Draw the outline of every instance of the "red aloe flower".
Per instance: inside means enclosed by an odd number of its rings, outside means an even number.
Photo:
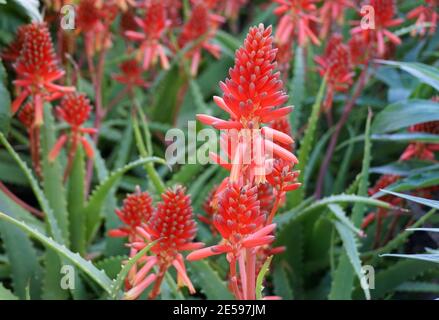
[[[115,212],[124,225],[122,227],[115,229],[109,231],[109,236],[114,237],[129,237],[129,241],[133,241],[137,234],[137,227],[140,227],[142,223],[148,222],[153,214],[154,210],[152,203],[152,199],[148,192],[142,192],[139,186],[137,185],[135,193],[129,194],[124,200],[122,209],[116,209]]]
[[[140,51],[143,56],[143,68],[146,70],[160,57],[161,64],[164,69],[169,69],[169,62],[165,52],[165,48],[160,42],[160,40],[169,25],[169,21],[167,20],[165,7],[162,1],[158,0],[152,0],[147,3],[145,7],[146,12],[143,20],[139,18],[135,18],[137,25],[141,28],[143,32],[130,31],[126,31],[125,35],[132,40],[141,42]]]
[[[342,25],[344,21],[344,13],[347,8],[354,8],[354,3],[350,0],[325,0],[319,10],[320,19],[322,23],[322,27],[320,33],[321,38],[324,39],[329,33],[334,22],[340,25]]]
[[[112,76],[114,80],[126,85],[130,89],[136,86],[143,87],[147,87],[148,83],[142,78],[143,71],[136,59],[131,59],[121,63],[119,67],[122,73],[118,74],[115,74]]]
[[[178,40],[179,48],[183,48],[190,44],[194,46],[188,51],[187,56],[191,56],[191,65],[190,70],[192,75],[197,75],[198,69],[201,59],[201,51],[203,48],[212,54],[214,57],[219,58],[221,51],[219,46],[210,42],[210,39],[213,38],[220,24],[224,21],[223,17],[209,12],[209,7],[201,1],[197,1],[193,7],[190,18],[184,26]]]
[[[415,23],[418,28],[414,29],[411,33],[413,37],[417,34],[424,36],[427,29],[423,24],[428,22],[432,24],[429,29],[429,33],[432,35],[435,34],[439,17],[438,11],[439,1],[437,0],[425,0],[425,5],[421,5],[415,8],[407,13],[407,19],[416,19]]]
[[[163,201],[157,204],[157,209],[148,221],[141,226],[137,228],[138,234],[143,240],[132,243],[131,245],[138,250],[146,246],[152,241],[158,241],[150,250],[156,255],[147,257],[143,266],[139,268],[136,274],[131,280],[132,289],[127,292],[125,298],[128,299],[136,299],[151,283],[155,281],[154,286],[150,294],[150,298],[154,299],[160,292],[160,286],[167,269],[172,265],[176,269],[178,277],[178,282],[188,287],[191,293],[195,293],[195,290],[186,272],[183,257],[180,251],[192,250],[200,248],[204,244],[192,242],[195,237],[197,228],[193,216],[190,197],[185,194],[185,188],[178,186],[173,189],[168,189],[162,196]],[[156,274],[149,274],[151,270],[156,265],[158,270]]]
[[[0,56],[4,61],[8,61],[14,64],[19,57],[26,37],[27,29],[28,29],[30,25],[21,25],[17,30],[16,37],[12,43],[7,47],[3,50]]]
[[[276,119],[270,122],[269,125],[272,129],[276,130],[290,136],[292,135],[292,130],[290,121],[288,116],[284,116]],[[279,143],[283,148],[292,152],[293,152],[293,143],[285,144],[284,144],[280,142]]]
[[[357,33],[361,33],[366,40],[364,40],[374,46],[376,43],[378,57],[382,57],[386,54],[385,40],[386,38],[395,45],[399,45],[401,43],[401,39],[395,34],[388,30],[388,28],[400,25],[404,20],[400,18],[394,18],[396,11],[395,0],[369,0],[369,5],[374,8],[374,29],[363,30],[361,24],[350,31],[354,34]]]
[[[268,224],[272,222],[275,214],[280,206],[285,200],[285,196],[287,192],[296,190],[302,185],[297,180],[300,173],[299,171],[294,171],[294,164],[289,163],[283,159],[275,159],[271,173],[267,177],[267,181],[273,188],[275,198],[275,202],[267,220]]]
[[[318,69],[321,76],[326,76],[328,87],[324,104],[324,110],[327,111],[331,108],[333,101],[334,94],[336,91],[341,92],[347,91],[352,83],[354,74],[352,70],[352,67],[349,50],[348,46],[342,43],[342,36],[339,34],[334,34],[328,42],[323,55],[315,58],[316,61],[319,65]]]
[[[281,44],[291,42],[293,37],[297,37],[299,45],[302,46],[306,45],[309,38],[313,44],[319,45],[320,41],[313,31],[311,26],[312,22],[318,22],[318,18],[316,16],[316,12],[317,8],[315,4],[317,0],[274,0],[272,1],[280,5],[275,9],[274,13],[281,17],[278,26],[275,37],[277,42]]]
[[[20,94],[12,104],[12,112],[16,113],[22,104],[29,95],[33,97],[35,116],[35,125],[40,126],[43,122],[43,105],[44,101],[51,101],[61,96],[67,92],[73,92],[75,89],[71,87],[63,87],[54,83],[64,75],[64,71],[59,68],[55,55],[52,41],[48,30],[46,24],[42,23],[33,23],[25,28],[25,37],[20,54],[14,66],[17,76],[17,80],[13,81],[15,85],[20,88]]]
[[[54,161],[68,140],[70,143],[68,157],[68,163],[65,172],[64,178],[67,178],[73,163],[74,157],[79,146],[81,143],[89,159],[94,157],[94,152],[92,147],[84,136],[86,134],[94,134],[98,131],[93,128],[84,128],[83,125],[88,119],[92,108],[89,101],[84,94],[74,93],[65,96],[61,101],[60,106],[56,109],[58,116],[64,120],[70,127],[70,134],[65,133],[60,136],[50,152],[49,157],[49,161]]]
[[[236,51],[235,65],[229,72],[230,78],[219,84],[224,94],[224,98],[214,97],[216,104],[230,115],[230,120],[225,121],[208,115],[197,115],[198,120],[219,129],[228,131],[223,133],[221,139],[221,147],[231,161],[231,164],[217,155],[212,153],[213,160],[231,170],[230,181],[235,182],[244,177],[243,184],[252,183],[255,178],[257,183],[264,183],[266,174],[269,170],[274,154],[296,164],[298,159],[289,151],[282,147],[277,143],[289,144],[293,143],[292,138],[288,135],[268,127],[261,127],[262,123],[267,123],[279,117],[285,116],[292,111],[292,107],[279,107],[289,99],[284,92],[279,72],[274,73],[276,52],[272,45],[271,27],[265,29],[262,24],[257,27],[251,27],[243,46]]]
[[[197,250],[188,255],[187,259],[191,261],[202,259],[214,255],[226,253],[230,268],[229,278],[233,292],[238,299],[255,299],[255,281],[256,249],[264,245],[270,244],[275,238],[271,234],[275,228],[275,224],[265,225],[266,216],[260,211],[260,205],[258,200],[257,187],[248,185],[242,186],[231,182],[226,189],[219,195],[218,211],[214,216],[213,223],[223,239],[220,244]],[[237,272],[237,262],[239,265],[239,276]],[[238,284],[239,280],[241,284],[241,289]]]
[[[260,211],[268,215],[271,211],[273,207],[274,203],[274,196],[273,187],[268,183],[263,183],[265,184],[260,184],[257,186],[258,190],[258,200],[260,204]]]
[[[399,160],[408,160],[413,158],[417,158],[423,160],[435,160],[435,152],[439,151],[439,144],[431,144],[420,142],[411,142],[401,156]],[[414,132],[435,134],[439,134],[439,121],[429,121],[431,122],[422,123],[414,125],[409,128],[409,132]]]
[[[364,65],[368,63],[372,52],[371,51],[370,44],[367,37],[364,36],[368,33],[354,33],[351,37],[348,42],[349,51],[352,64],[356,66],[360,65]]]

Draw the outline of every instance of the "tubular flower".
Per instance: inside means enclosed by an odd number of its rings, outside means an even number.
[[[70,134],[65,133],[60,136],[49,154],[49,160],[54,161],[68,140],[70,143],[68,157],[68,164],[65,173],[65,177],[67,177],[72,165],[74,157],[79,146],[81,143],[88,158],[93,158],[94,152],[92,147],[84,136],[86,134],[95,134],[97,129],[91,128],[84,128],[83,125],[88,119],[91,111],[91,106],[89,101],[84,94],[74,93],[65,96],[61,101],[60,106],[56,109],[58,116],[64,120],[70,127]]]
[[[435,152],[439,151],[439,144],[431,144],[420,142],[411,142],[401,156],[399,160],[408,160],[413,158],[417,158],[423,160],[435,160]],[[429,121],[431,122],[422,123],[414,125],[409,128],[409,132],[414,132],[435,134],[439,134],[439,121]]]
[[[136,237],[137,231],[137,227],[141,227],[142,223],[147,223],[150,219],[154,211],[152,204],[152,199],[148,192],[142,192],[139,186],[137,186],[135,193],[130,194],[124,199],[122,208],[114,211],[124,225],[122,227],[115,229],[109,231],[109,236],[114,237],[129,237],[131,242]]]
[[[218,245],[216,245],[197,250],[188,255],[187,259],[191,261],[205,258],[209,256],[226,253],[230,268],[229,280],[233,292],[238,299],[254,299],[256,255],[256,249],[261,246],[269,244],[275,239],[271,234],[275,228],[275,224],[265,226],[266,216],[260,211],[260,205],[258,200],[257,187],[249,185],[241,186],[235,183],[230,183],[226,189],[220,195],[217,212],[214,216],[213,223],[223,239]],[[237,271],[237,262],[239,265],[239,279]],[[237,283],[241,282],[241,288]]]
[[[271,27],[265,28],[262,24],[257,27],[251,27],[243,46],[237,50],[235,58],[235,65],[229,72],[230,78],[220,84],[224,97],[213,97],[216,104],[231,116],[228,121],[205,115],[197,115],[198,120],[217,129],[226,130],[221,136],[221,148],[231,160],[231,164],[216,154],[211,154],[214,160],[231,171],[230,182],[237,182],[240,178],[244,178],[243,184],[252,183],[255,179],[256,183],[264,183],[266,174],[273,159],[273,155],[281,157],[290,162],[297,163],[297,158],[289,151],[282,147],[277,143],[289,144],[293,142],[292,138],[288,135],[268,127],[261,127],[261,125],[288,114],[292,111],[292,107],[280,107],[289,97],[284,93],[279,71],[274,74],[276,51],[272,45]]]
[[[142,54],[143,68],[144,70],[148,70],[155,62],[159,58],[164,69],[169,69],[169,61],[166,55],[164,46],[160,42],[160,40],[169,25],[169,21],[167,19],[165,6],[161,0],[152,0],[147,3],[145,7],[146,12],[143,20],[139,18],[135,18],[137,24],[142,30],[142,32],[130,31],[126,31],[125,35],[132,40],[141,42],[140,49],[140,53]]]
[[[278,26],[275,37],[277,43],[284,44],[292,41],[292,37],[297,37],[299,45],[303,46],[307,44],[309,39],[316,45],[321,44],[315,33],[313,32],[311,24],[314,22],[318,22],[318,18],[316,16],[316,0],[273,0],[273,2],[280,4],[273,13],[281,17]]]
[[[361,25],[358,26],[351,30],[352,34],[361,33],[372,46],[376,46],[378,57],[384,57],[386,52],[385,39],[386,37],[392,44],[398,45],[401,43],[401,39],[396,35],[387,29],[400,25],[404,20],[399,18],[394,18],[396,11],[396,6],[394,0],[369,0],[369,5],[374,8],[374,28],[364,30]]]
[[[52,82],[59,79],[64,75],[64,71],[59,68],[55,55],[53,46],[47,26],[43,23],[34,23],[26,27],[25,37],[20,54],[14,65],[14,68],[17,74],[17,79],[13,82],[20,90],[20,95],[12,102],[12,113],[16,113],[28,96],[33,96],[35,119],[34,125],[39,126],[43,123],[43,105],[44,101],[51,101],[58,98],[67,92],[71,92],[75,90],[74,88],[61,86]]]
[[[354,3],[349,0],[326,0],[322,5],[319,11],[320,20],[322,21],[322,26],[321,30],[320,35],[322,39],[326,37],[330,31],[335,21],[338,25],[342,25],[344,21],[344,13],[347,8],[354,8]]]
[[[220,16],[209,12],[209,7],[202,1],[197,1],[194,5],[189,19],[183,27],[182,31],[178,39],[178,47],[181,49],[188,45],[194,46],[187,52],[187,56],[191,58],[191,65],[190,70],[192,75],[197,75],[198,69],[201,59],[201,51],[203,48],[212,54],[215,58],[219,58],[221,51],[219,46],[210,42],[211,38],[213,38],[219,26],[225,20]]]
[[[119,67],[122,73],[118,74],[115,74],[112,76],[114,80],[126,85],[130,89],[137,86],[142,87],[147,87],[148,83],[144,80],[142,76],[143,71],[135,59],[133,59],[122,62]]]
[[[437,23],[439,19],[438,8],[439,4],[438,0],[425,0],[425,5],[421,5],[415,8],[407,13],[407,19],[416,19],[415,23],[418,28],[414,29],[411,33],[413,37],[417,34],[421,35],[419,36],[424,36],[427,29],[423,24],[428,22],[432,24],[429,29],[429,34],[434,35],[437,27]]]
[[[289,118],[290,117],[284,116],[286,117],[281,117],[274,120],[269,123],[269,127],[280,132],[290,136],[292,135],[292,131],[291,124]],[[286,144],[279,143],[283,148],[293,152],[293,145],[292,143]]]
[[[319,66],[318,68],[319,72],[322,77],[326,76],[328,89],[324,103],[324,110],[329,111],[332,106],[334,94],[336,91],[341,92],[347,91],[352,83],[354,74],[352,68],[348,46],[342,43],[342,38],[340,34],[334,34],[330,39],[324,52],[323,56],[316,57],[315,59]]]
[[[186,272],[183,257],[180,251],[191,250],[200,248],[204,244],[192,242],[195,237],[197,228],[193,216],[190,197],[185,194],[185,189],[179,185],[173,189],[168,189],[162,196],[163,201],[157,204],[157,208],[149,220],[137,229],[139,240],[131,244],[136,250],[140,250],[146,246],[152,241],[159,241],[151,248],[151,252],[155,254],[145,258],[143,266],[137,269],[135,276],[130,280],[132,288],[125,295],[125,299],[136,299],[154,281],[154,286],[150,294],[150,298],[155,298],[160,292],[160,286],[167,270],[171,265],[176,269],[178,277],[178,283],[187,286],[192,294],[196,292]],[[155,265],[158,269],[156,274],[150,274],[150,272]]]

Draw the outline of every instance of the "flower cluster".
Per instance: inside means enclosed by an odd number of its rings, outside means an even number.
[[[323,107],[327,112],[332,106],[334,94],[336,91],[341,92],[346,92],[352,84],[354,75],[351,64],[349,47],[341,42],[343,41],[341,34],[334,33],[331,37],[326,47],[323,55],[315,58],[315,59],[319,66],[318,69],[321,76],[326,78],[328,87],[325,101]]]
[[[115,210],[124,225],[118,229],[110,230],[109,236],[127,236],[131,249],[130,256],[134,256],[137,252],[156,240],[151,249],[152,254],[142,257],[129,273],[127,284],[128,290],[125,295],[125,299],[136,299],[153,283],[153,287],[148,296],[154,300],[160,292],[160,286],[167,270],[172,266],[177,270],[178,282],[188,287],[191,294],[196,292],[186,272],[184,261],[181,251],[185,251],[200,248],[204,244],[193,242],[197,230],[193,215],[190,197],[185,194],[185,188],[177,186],[162,193],[162,202],[157,203],[155,209],[152,205],[152,200],[147,192],[142,192],[138,188],[135,194],[128,195],[124,201],[122,210]],[[150,272],[155,266],[157,271]]]
[[[21,46],[20,52],[13,67],[17,74],[17,78],[14,82],[19,94],[12,104],[12,112],[16,113],[27,98],[31,95],[34,106],[34,126],[41,126],[43,122],[43,105],[45,101],[51,101],[59,98],[68,92],[72,92],[76,89],[69,87],[64,87],[54,83],[54,81],[58,80],[64,76],[64,72],[58,65],[49,31],[44,23],[33,23],[21,29],[20,33],[24,34],[24,39],[14,45],[17,49]]]
[[[275,38],[281,45],[292,40],[293,36],[297,39],[300,46],[303,46],[307,44],[309,40],[314,44],[318,45],[320,42],[313,28],[313,23],[318,23],[316,0],[272,0],[279,5],[274,12],[275,14],[280,16]]]
[[[266,172],[270,171],[270,167],[274,155],[296,164],[297,158],[289,151],[283,148],[279,143],[290,144],[294,141],[289,135],[262,125],[292,112],[292,107],[279,107],[289,99],[284,92],[279,72],[274,72],[276,52],[272,45],[271,26],[265,29],[262,24],[258,27],[251,27],[243,46],[236,52],[235,65],[229,72],[230,78],[220,84],[224,97],[214,97],[215,103],[230,115],[230,120],[223,120],[207,115],[197,115],[198,120],[217,129],[228,130],[221,135],[223,148],[232,163],[227,167],[231,170],[230,181],[236,182],[243,177],[248,177],[249,181],[243,181],[243,183],[253,182],[262,183],[266,181]],[[211,155],[220,165],[228,162],[217,155]]]
[[[360,25],[352,29],[351,33],[354,34],[359,33],[363,38],[364,43],[371,47],[376,48],[378,57],[383,57],[386,53],[386,47],[385,42],[387,38],[393,45],[398,45],[402,42],[400,38],[388,29],[399,25],[403,22],[403,18],[395,18],[396,10],[395,0],[370,0],[368,4],[374,9],[374,14],[373,27],[366,29]],[[363,11],[365,15],[369,12]]]
[[[201,58],[201,51],[203,48],[213,55],[214,57],[219,58],[221,51],[219,46],[210,42],[210,40],[215,34],[220,24],[224,21],[223,17],[212,13],[209,9],[208,3],[204,3],[203,1],[196,1],[192,9],[191,15],[189,19],[183,27],[180,35],[178,39],[178,45],[181,50],[187,46],[191,46],[187,54],[191,60],[190,69],[192,76],[197,74]]]
[[[65,174],[65,179],[66,179],[72,167],[74,158],[79,146],[82,145],[88,158],[93,158],[94,154],[93,148],[85,137],[86,134],[96,134],[97,130],[93,128],[87,128],[83,127],[84,123],[88,120],[92,108],[89,101],[84,94],[73,93],[65,96],[61,101],[60,105],[56,110],[59,118],[63,120],[68,124],[70,129],[68,134],[64,133],[59,137],[49,154],[49,160],[54,161],[55,160],[66,143],[69,142],[68,162]]]
[[[145,5],[145,14],[144,19],[134,18],[137,25],[141,28],[142,32],[131,31],[126,31],[125,34],[128,39],[140,42],[140,51],[142,55],[143,67],[144,70],[148,70],[153,63],[160,57],[161,64],[164,69],[169,69],[169,62],[165,52],[165,49],[160,40],[170,23],[167,18],[165,6],[162,1],[158,0],[147,1]]]
[[[231,117],[227,121],[207,115],[197,115],[198,120],[217,129],[225,130],[221,137],[221,147],[232,163],[215,154],[211,155],[218,163],[231,171],[230,175],[210,195],[204,207],[207,214],[202,219],[215,228],[222,240],[219,244],[197,250],[188,255],[188,260],[196,260],[225,253],[230,266],[228,279],[231,290],[237,299],[255,299],[256,272],[261,265],[261,259],[266,259],[268,253],[274,254],[280,251],[269,248],[274,239],[273,233],[276,225],[271,222],[287,191],[296,190],[301,185],[297,182],[298,172],[293,170],[297,160],[292,151],[293,140],[290,134],[290,125],[285,116],[292,112],[292,107],[280,107],[289,99],[284,92],[279,72],[275,72],[276,49],[273,48],[273,39],[270,27],[259,26],[250,28],[243,46],[236,51],[235,65],[229,72],[230,77],[220,84],[224,97],[214,97],[215,103]]]

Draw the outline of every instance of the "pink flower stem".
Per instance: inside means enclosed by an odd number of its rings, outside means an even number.
[[[365,65],[358,79],[353,93],[351,97],[347,102],[344,108],[343,113],[340,119],[336,125],[336,128],[333,134],[320,169],[316,187],[315,194],[316,199],[320,199],[322,195],[325,176],[328,170],[330,162],[331,162],[335,148],[337,144],[338,138],[344,126],[349,118],[351,112],[364,88],[367,83],[368,67]]]
[[[102,45],[102,48],[99,54],[97,68],[95,68],[92,55],[88,54],[87,59],[89,69],[92,80],[95,93],[95,101],[96,111],[95,115],[94,126],[97,130],[97,132],[93,137],[93,142],[96,147],[99,139],[99,132],[101,127],[102,121],[105,116],[105,111],[103,107],[102,94],[102,81],[104,73],[105,60],[107,51],[104,45]],[[93,176],[93,159],[89,159],[87,163],[86,182],[86,194],[89,193]],[[103,44],[104,44],[108,36],[103,36]],[[88,40],[85,45],[90,46],[91,44]],[[85,52],[91,52],[89,47]]]
[[[78,147],[79,137],[79,133],[73,133],[72,139],[71,140],[71,144],[68,155],[67,164],[67,165],[64,172],[63,182],[65,183],[67,180],[69,176],[72,169],[76,152]]]
[[[266,226],[267,225],[271,224],[274,217],[279,207],[279,206],[281,199],[281,192],[278,192],[276,196],[276,199],[271,211],[267,220]]]
[[[256,250],[252,248],[249,248],[245,250],[246,255],[247,271],[246,269],[247,281],[247,299],[251,300],[255,300],[256,298],[255,292],[256,282]]]
[[[157,277],[155,281],[154,286],[149,295],[149,299],[153,300],[156,299],[160,292],[160,288],[166,272],[166,268],[165,268],[162,266],[161,266],[158,273]]]

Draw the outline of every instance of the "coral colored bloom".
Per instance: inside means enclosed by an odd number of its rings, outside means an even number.
[[[323,107],[326,112],[332,107],[333,99],[335,92],[346,92],[352,83],[354,74],[352,70],[352,66],[350,58],[350,54],[348,46],[342,43],[342,36],[339,34],[333,34],[329,41],[323,55],[315,58],[315,59],[319,66],[318,68],[319,72],[322,77],[326,76],[327,82],[327,87],[328,87]]]
[[[63,147],[69,139],[70,143],[68,158],[69,158],[68,168],[66,171],[67,174],[69,170],[79,145],[82,144],[86,153],[89,158],[93,158],[93,149],[87,140],[84,136],[86,134],[95,134],[97,129],[91,128],[84,128],[83,125],[88,119],[91,111],[91,106],[89,101],[84,94],[74,93],[65,96],[61,101],[60,106],[56,109],[58,116],[64,120],[70,127],[70,134],[68,135],[65,133],[60,136],[49,154],[49,160],[54,161]]]
[[[387,28],[389,28],[397,26],[404,22],[402,18],[394,18],[396,11],[395,0],[370,0],[368,4],[374,8],[374,28],[365,30],[360,25],[351,30],[351,34],[360,33],[365,37],[367,42],[374,47],[376,46],[378,57],[384,57],[386,52],[385,39],[388,39],[392,44],[398,45],[401,43],[401,39]],[[367,14],[366,10],[364,14]]]
[[[34,105],[35,117],[35,125],[40,126],[43,122],[43,105],[44,101],[51,101],[58,98],[67,92],[71,92],[75,90],[74,88],[61,86],[53,83],[64,75],[64,71],[59,68],[55,55],[52,41],[48,30],[46,24],[42,23],[34,23],[26,27],[25,37],[20,54],[14,65],[14,68],[17,74],[17,79],[13,82],[20,90],[20,94],[12,104],[12,112],[16,113],[28,96],[32,96]]]
[[[137,227],[140,227],[142,223],[145,223],[149,221],[154,211],[152,204],[152,199],[148,192],[142,192],[139,186],[137,186],[135,193],[129,194],[124,200],[122,209],[116,209],[115,212],[119,218],[123,223],[122,227],[115,229],[109,231],[109,236],[114,237],[129,237],[130,241],[134,240],[137,233]]]
[[[213,223],[223,239],[219,244],[194,251],[186,258],[191,261],[205,258],[209,256],[226,253],[230,268],[229,280],[233,292],[238,299],[254,299],[256,255],[256,249],[262,246],[272,243],[275,239],[271,234],[275,228],[274,224],[265,226],[266,216],[260,209],[257,187],[248,185],[242,186],[231,182],[221,194],[218,204],[218,211],[214,216]],[[239,265],[239,276],[237,272],[237,262]]]
[[[400,158],[400,160],[408,160],[414,158],[425,160],[435,160],[435,152],[439,151],[439,144],[432,144],[420,142],[411,142],[403,153]],[[416,133],[414,132],[422,133],[439,134],[439,121],[429,121],[431,122],[422,123],[414,125],[409,128],[409,132]]]
[[[147,87],[148,83],[142,78],[143,71],[136,59],[132,59],[122,62],[119,67],[122,73],[118,74],[115,74],[112,76],[114,80],[126,85],[128,88],[132,88],[136,86],[141,87]]]
[[[336,23],[339,25],[343,25],[344,19],[345,10],[348,8],[354,8],[354,3],[349,0],[325,0],[319,10],[320,19],[322,23],[322,27],[320,33],[322,39],[326,37],[329,34],[334,23]]]
[[[193,45],[187,53],[191,60],[190,70],[192,75],[197,75],[198,69],[201,59],[201,51],[203,48],[212,54],[214,57],[219,58],[221,51],[219,46],[210,42],[211,38],[213,38],[219,26],[224,20],[221,16],[209,12],[209,7],[201,1],[199,1],[193,6],[190,18],[183,27],[182,31],[178,39],[178,45],[181,50],[188,45]]]
[[[204,244],[192,242],[195,237],[197,228],[193,216],[190,197],[185,194],[185,188],[178,186],[172,189],[168,189],[162,196],[163,201],[157,204],[157,209],[148,221],[141,226],[137,228],[138,234],[143,240],[131,244],[139,251],[153,241],[159,240],[150,250],[156,255],[146,257],[144,266],[137,269],[136,275],[130,280],[132,287],[126,294],[127,299],[135,299],[154,281],[154,286],[150,294],[150,298],[155,298],[160,292],[160,286],[164,276],[169,267],[173,266],[177,270],[178,282],[188,287],[191,293],[196,293],[186,271],[181,251],[192,250],[200,248]],[[157,271],[151,280],[150,272],[154,266],[157,266]]]
[[[416,19],[415,23],[418,28],[414,29],[411,33],[413,37],[417,34],[421,35],[419,36],[424,36],[427,29],[424,25],[424,23],[431,23],[431,26],[429,28],[429,34],[434,35],[436,31],[437,25],[439,18],[438,10],[439,2],[438,0],[425,0],[425,5],[421,5],[413,9],[407,13],[407,19]]]
[[[137,24],[142,30],[142,32],[130,31],[126,31],[125,36],[132,40],[141,42],[140,51],[142,55],[142,64],[144,70],[148,70],[155,62],[159,58],[164,69],[169,69],[169,62],[165,52],[165,48],[160,41],[169,24],[166,15],[166,11],[163,2],[160,0],[151,0],[145,7],[146,12],[144,18],[145,19],[135,18]]]
[[[288,135],[268,127],[262,127],[263,124],[288,114],[292,111],[292,107],[279,107],[289,99],[284,91],[279,72],[274,73],[276,52],[272,44],[271,27],[265,28],[262,24],[258,27],[251,27],[242,47],[237,50],[235,60],[235,65],[229,72],[230,78],[220,84],[224,97],[213,97],[216,104],[230,115],[230,120],[224,120],[206,115],[197,115],[198,120],[217,129],[226,130],[221,136],[221,147],[231,161],[231,163],[217,155],[212,154],[213,159],[231,171],[230,180],[235,182],[244,177],[244,184],[255,182],[264,183],[274,155],[281,157],[290,162],[297,163],[297,158],[289,151],[283,148],[279,143],[289,144],[293,142],[292,138]]]
[[[275,9],[274,13],[280,17],[275,37],[276,41],[282,44],[292,41],[293,37],[297,37],[298,42],[301,47],[307,44],[309,39],[314,44],[319,45],[320,41],[312,29],[312,22],[318,22],[317,13],[316,0],[274,0],[272,1],[280,5]]]
[[[28,29],[30,25],[21,25],[17,30],[16,37],[12,43],[1,52],[0,57],[5,61],[12,62],[10,63],[15,63],[17,59],[18,59],[26,37],[27,29]]]

